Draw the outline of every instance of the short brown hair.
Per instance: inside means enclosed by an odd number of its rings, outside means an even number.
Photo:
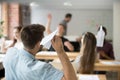
[[[43,31],[44,32],[45,31],[45,27],[43,25],[37,24],[33,24],[31,25],[26,26],[22,29],[21,34],[21,39],[25,48],[32,49],[33,49],[38,42],[41,41],[44,35]]]
[[[65,18],[71,18],[72,16],[72,14],[71,13],[67,13],[65,16]]]

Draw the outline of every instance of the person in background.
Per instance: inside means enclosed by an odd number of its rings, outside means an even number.
[[[21,41],[20,34],[22,27],[23,26],[18,26],[14,27],[13,33],[14,37],[14,38],[12,42],[9,46],[5,47],[5,42],[6,40],[4,38],[3,43],[1,47],[1,50],[4,54],[6,52],[8,48],[13,47],[17,47],[15,48],[19,49],[23,48],[23,45]]]
[[[79,44],[79,50],[80,52],[81,44],[82,35],[80,35],[80,36],[76,38],[76,42],[80,43]]]
[[[71,21],[72,15],[71,13],[67,13],[65,16],[64,21],[63,19],[60,23],[60,26],[64,28],[64,34],[62,35],[67,35],[67,23]]]
[[[78,37],[76,39],[77,42],[81,43],[82,36]]]
[[[77,68],[77,72],[83,74],[92,74],[94,69],[94,63],[99,61],[98,60],[96,49],[96,37],[94,36],[95,35],[89,32],[85,32],[87,33],[84,33],[81,39],[81,46],[80,55],[77,57],[76,58],[74,62],[73,61],[74,64],[73,65]]]
[[[7,48],[14,47],[18,49],[24,48],[23,47],[23,45],[20,38],[20,32],[22,28],[22,26],[16,26],[15,28],[14,26],[13,35],[14,33],[14,38],[12,43],[8,46],[6,48],[5,43],[6,42],[5,38],[3,38],[2,42],[3,40],[1,47],[1,52],[3,53],[7,53],[5,52],[9,49]],[[0,69],[0,74],[1,76],[0,77],[4,77],[4,72],[5,74],[4,67],[1,71]]]
[[[115,59],[114,54],[112,43],[111,45],[105,38],[104,41],[103,47],[97,47],[97,52],[99,53],[100,57],[100,59],[113,60]],[[107,30],[104,26],[102,27],[104,32],[105,32],[105,37],[107,34]],[[100,28],[100,26],[98,29],[99,32]]]
[[[63,37],[64,32],[65,32],[64,28],[61,24],[59,25],[58,26],[58,31],[57,36],[59,36],[62,40],[64,46],[64,50],[67,51],[74,51],[74,47],[73,46],[69,41],[69,40]],[[46,32],[49,34],[53,32],[50,30],[51,21],[52,17],[50,13],[48,16],[48,21],[46,25]],[[53,47],[51,46],[49,50],[50,51],[55,51]]]
[[[52,46],[53,46],[57,53],[59,58],[61,61],[63,67],[63,71],[58,70],[56,69],[51,65],[47,63],[39,61],[40,60],[35,59],[35,56],[36,54],[39,50],[41,48],[40,43],[43,37],[44,37],[44,33],[43,33],[45,29],[43,25],[37,24],[31,24],[33,25],[29,25],[23,28],[21,32],[21,39],[23,43],[24,47],[24,49],[19,50],[15,48],[11,48],[8,50],[6,55],[3,61],[3,65],[5,69],[5,80],[77,80],[77,78],[74,70],[72,65],[69,60],[68,57],[65,52],[63,48],[63,45],[61,39],[57,36],[54,37],[51,42],[52,42]]]

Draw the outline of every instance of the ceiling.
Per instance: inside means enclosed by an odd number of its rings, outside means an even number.
[[[46,8],[61,9],[112,9],[113,7],[113,3],[117,1],[120,1],[120,0],[4,0],[2,1],[13,2],[18,2],[24,4],[28,4],[32,3],[34,5],[31,5],[35,7],[38,6],[36,7]],[[71,6],[64,6],[64,2],[69,2],[73,5]]]

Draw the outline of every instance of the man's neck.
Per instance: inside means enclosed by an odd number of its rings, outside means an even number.
[[[58,33],[56,35],[60,37],[64,36]]]
[[[25,48],[24,49],[34,56],[35,56],[36,52],[34,49],[28,50],[30,49]]]
[[[64,19],[65,22],[67,22],[67,19]]]
[[[64,21],[68,23],[69,22],[65,17]]]
[[[17,39],[18,44],[20,42],[22,41],[19,39]]]

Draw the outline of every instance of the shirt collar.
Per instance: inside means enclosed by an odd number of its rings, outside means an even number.
[[[26,56],[30,58],[35,59],[35,57],[27,51],[25,49],[21,49],[21,53]]]

